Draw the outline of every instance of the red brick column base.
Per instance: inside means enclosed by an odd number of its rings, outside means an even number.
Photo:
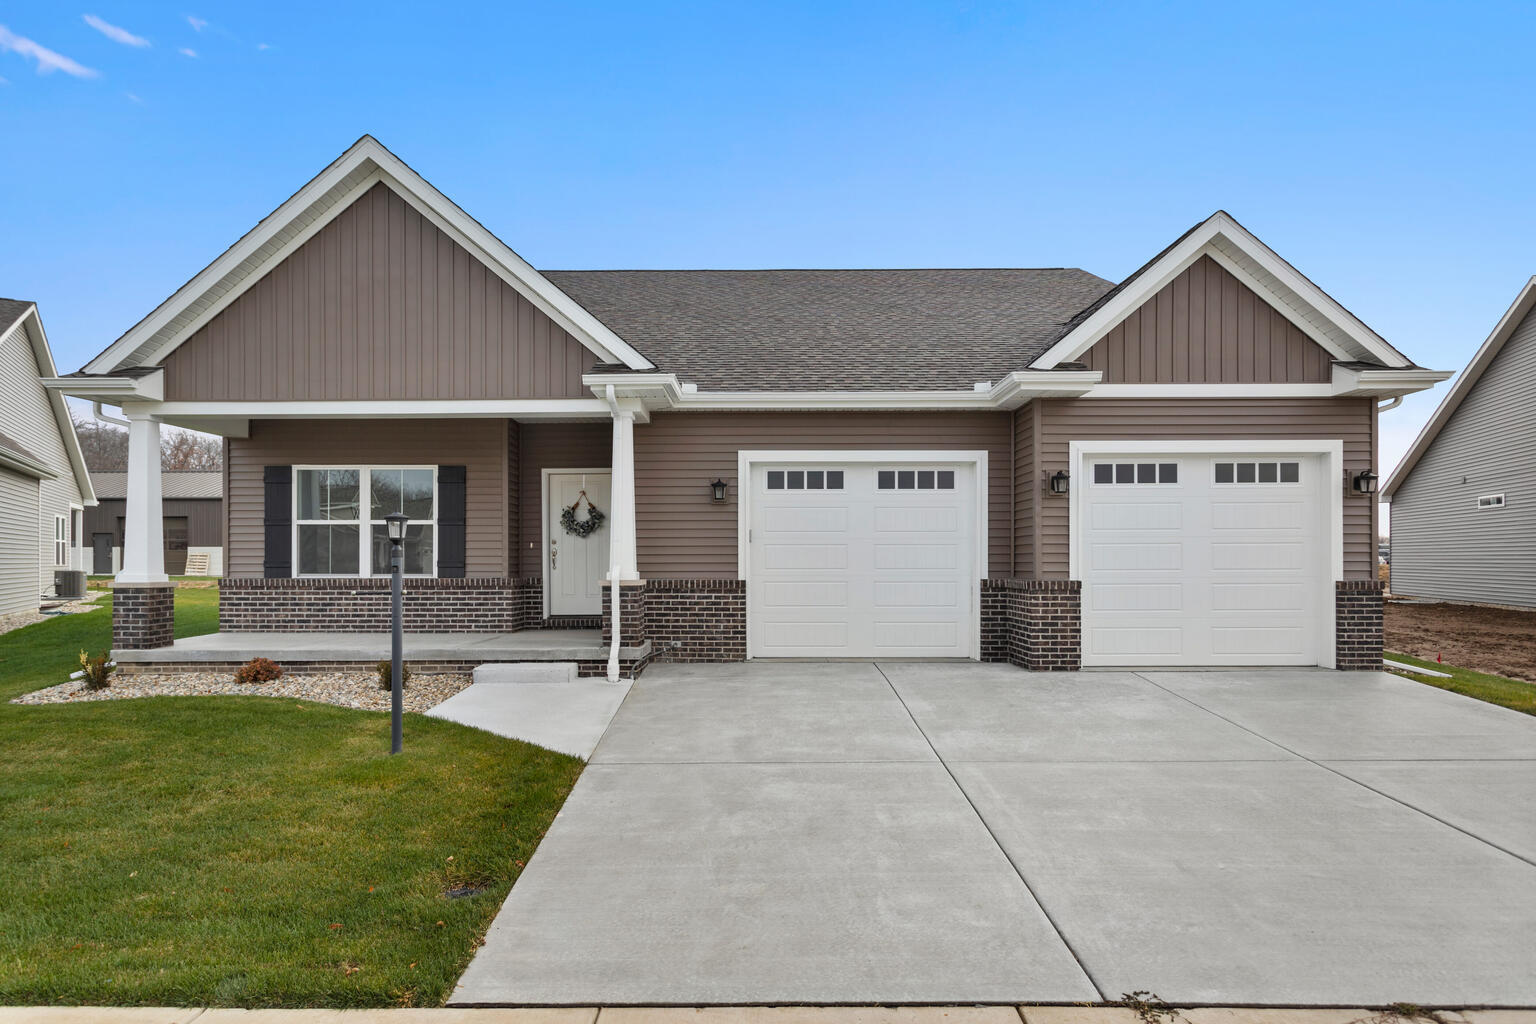
[[[1346,580],[1336,582],[1336,667],[1341,670],[1381,670],[1383,657],[1383,624],[1385,583],[1375,580]]]
[[[113,649],[118,650],[138,650],[171,646],[174,638],[174,605],[175,583],[153,584],[113,583]]]

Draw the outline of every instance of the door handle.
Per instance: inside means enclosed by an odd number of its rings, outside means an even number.
[[[552,571],[556,568],[558,555],[557,541],[552,539],[550,543],[550,567]]]

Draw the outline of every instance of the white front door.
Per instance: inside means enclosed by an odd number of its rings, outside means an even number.
[[[1323,458],[1312,454],[1170,454],[1086,455],[1073,483],[1081,487],[1078,562],[1082,580],[1082,664],[1097,666],[1317,665],[1321,661],[1333,597],[1329,571]]]
[[[976,590],[976,486],[972,464],[944,463],[938,451],[933,462],[753,463],[748,608],[752,657],[972,657],[974,649]]]
[[[605,517],[610,515],[611,475],[609,471],[560,471],[548,471],[545,481],[545,560],[549,614],[553,616],[570,615],[600,615],[602,608],[601,581],[607,577],[611,522],[605,521],[586,538],[568,531],[562,523],[562,514],[574,505],[577,522],[588,520],[591,505],[595,505]]]

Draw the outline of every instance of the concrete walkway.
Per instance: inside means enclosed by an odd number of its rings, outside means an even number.
[[[72,1007],[0,1007],[0,1024],[261,1024],[1142,1024],[1142,1018],[1123,1007],[1021,1006],[822,1007],[815,1006],[635,1008],[494,1008],[281,1010]],[[1536,1011],[1474,1011],[1410,1017],[1367,1009],[1257,1009],[1203,1007],[1184,1010],[1165,1024],[1536,1024]]]
[[[1027,674],[1006,666],[967,664],[759,664],[653,667],[634,687],[453,996],[456,1005],[1103,1002],[1140,989],[1186,1004],[1536,1006],[1536,767],[1536,719],[1386,674],[1310,671]]]
[[[604,679],[574,678],[561,682],[521,681],[540,666],[517,665],[483,665],[475,670],[473,684],[430,710],[426,714],[579,757],[589,758],[628,692],[632,681],[608,682]]]

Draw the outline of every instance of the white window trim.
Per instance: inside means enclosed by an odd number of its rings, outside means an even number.
[[[599,475],[609,478],[611,491],[612,467],[579,468],[545,467],[541,469],[540,497],[541,549],[540,562],[542,579],[542,618],[549,619],[551,612],[550,592],[552,569],[549,563],[550,541],[552,530],[549,501],[550,493],[550,479],[552,475],[577,474]],[[613,564],[610,557],[608,564]]]
[[[750,581],[750,532],[754,486],[753,466],[764,463],[838,463],[861,464],[900,463],[927,463],[935,466],[969,465],[973,468],[975,507],[975,541],[972,556],[974,570],[971,589],[972,645],[971,660],[979,660],[981,652],[979,583],[988,577],[988,452],[984,450],[830,450],[738,450],[737,490],[738,494],[738,580]],[[748,626],[748,660],[753,660],[751,620],[753,615],[751,583],[746,587]],[[912,491],[892,493],[935,494],[940,492]]]
[[[70,516],[66,514],[60,514],[54,513],[53,551],[54,567],[60,569],[67,569],[71,568],[69,535],[70,523]],[[63,561],[59,560],[62,551]]]
[[[292,569],[295,578],[351,579],[388,578],[390,573],[375,574],[371,570],[371,526],[383,525],[383,521],[371,518],[370,475],[373,471],[406,470],[430,470],[433,475],[433,515],[430,521],[433,528],[433,566],[429,574],[402,573],[407,578],[437,578],[440,552],[440,533],[439,529],[440,497],[438,466],[405,464],[354,464],[338,463],[296,465],[292,467],[291,537]],[[300,494],[298,478],[301,471],[319,471],[323,470],[359,470],[359,520],[301,520],[298,513]],[[299,572],[300,560],[299,533],[300,525],[348,525],[355,522],[359,525],[359,572],[354,574],[320,573],[303,573]],[[369,518],[362,518],[364,505],[368,506]],[[411,520],[417,525],[429,520]]]
[[[1505,493],[1496,493],[1498,494],[1478,495],[1475,508],[1479,511],[1487,511],[1505,508],[1506,504]],[[1490,504],[1482,504],[1486,501],[1490,501]]]
[[[1212,441],[1183,439],[1179,440],[1104,441],[1070,441],[1071,472],[1087,476],[1088,459],[1098,457],[1161,453],[1181,455],[1266,455],[1278,457],[1297,455],[1322,457],[1325,489],[1323,499],[1327,504],[1327,522],[1330,577],[1323,581],[1326,592],[1319,591],[1320,667],[1336,668],[1336,581],[1343,580],[1343,508],[1344,494],[1343,443],[1341,439],[1323,440],[1270,439]],[[1080,554],[1082,548],[1082,488],[1072,487],[1069,491],[1069,578],[1082,581]]]

